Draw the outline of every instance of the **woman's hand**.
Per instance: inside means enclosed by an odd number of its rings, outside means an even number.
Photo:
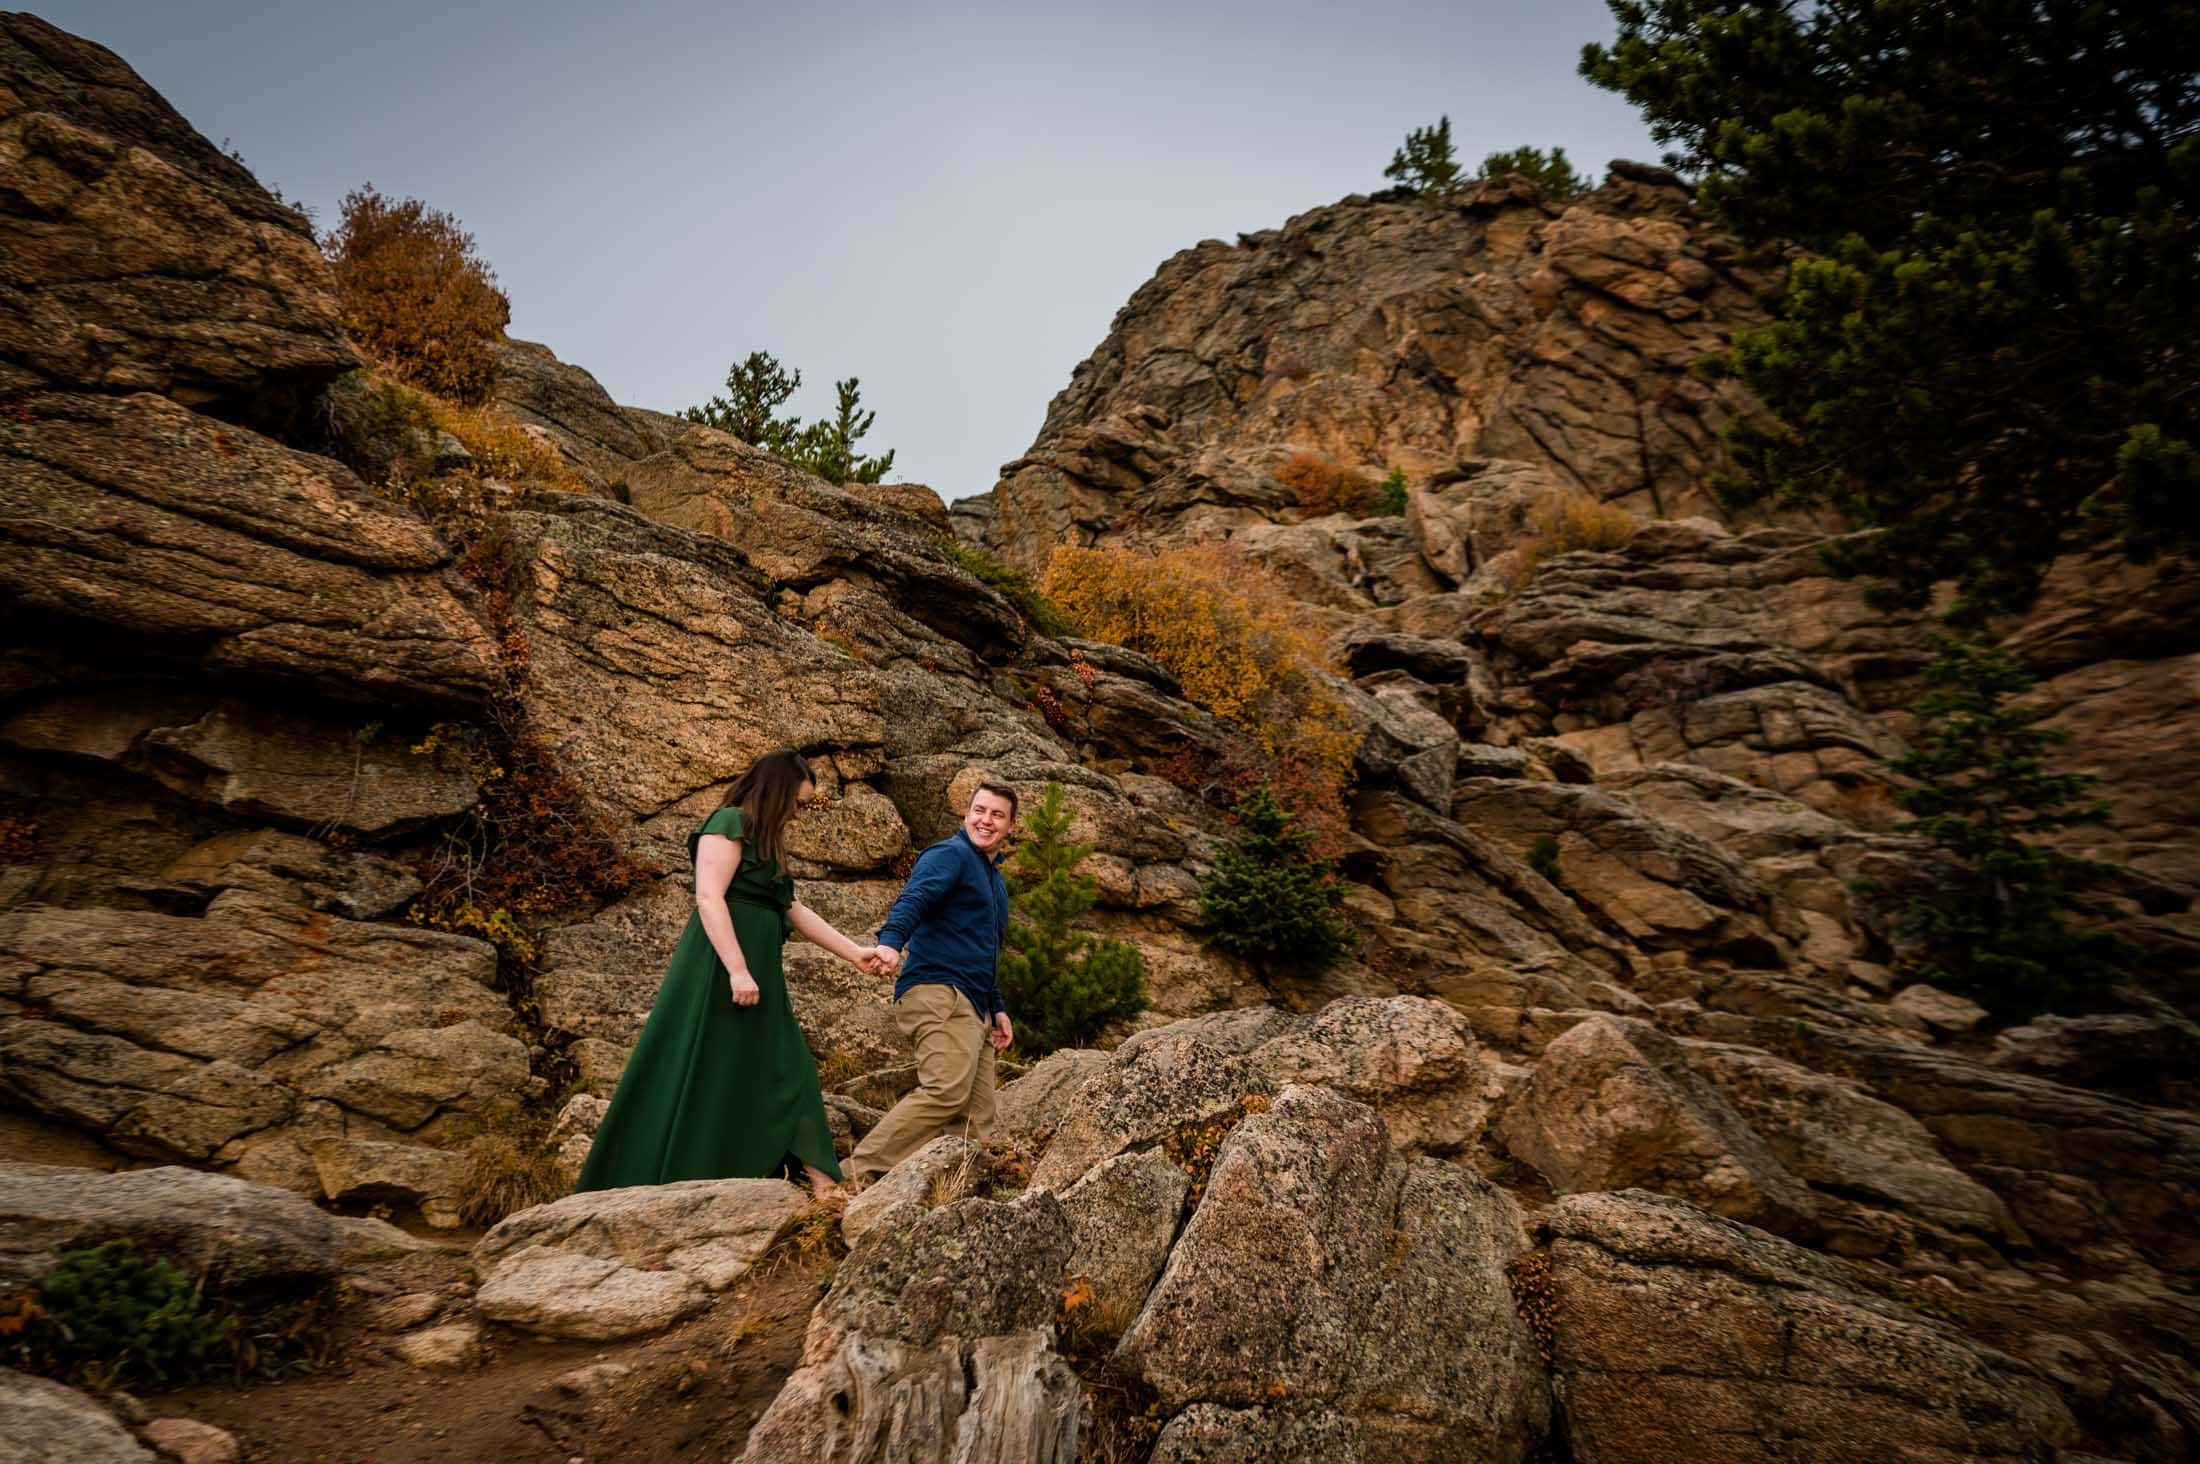
[[[729,973],[732,1002],[737,1006],[754,1006],[760,1001],[760,988],[746,970],[739,970]]]

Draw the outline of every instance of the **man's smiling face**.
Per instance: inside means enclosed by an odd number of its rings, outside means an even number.
[[[972,798],[963,822],[963,828],[972,842],[979,850],[988,854],[994,853],[1006,837],[1014,822],[1014,808],[1009,800],[995,793],[980,789]]]

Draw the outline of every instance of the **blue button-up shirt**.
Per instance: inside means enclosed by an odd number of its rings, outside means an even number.
[[[1010,898],[999,865],[1002,856],[986,856],[970,839],[965,830],[927,848],[919,857],[904,888],[879,931],[878,943],[904,952],[894,993],[897,999],[916,984],[940,983],[954,986],[969,998],[978,1016],[989,1022],[1006,1008],[998,984],[998,958],[1008,924]]]

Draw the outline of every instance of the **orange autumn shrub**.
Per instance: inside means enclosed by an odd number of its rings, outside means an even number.
[[[488,397],[496,374],[493,349],[509,320],[509,305],[490,268],[473,254],[474,240],[452,216],[414,199],[391,200],[368,185],[344,197],[341,222],[323,243],[338,289],[345,330],[361,349],[417,385],[460,403],[478,403]]]
[[[1303,789],[1302,809],[1310,818],[1319,809],[1340,810],[1361,736],[1331,678],[1338,675],[1319,632],[1303,618],[1301,608],[1271,573],[1247,561],[1226,543],[1208,543],[1149,553],[1126,549],[1066,546],[1056,549],[1045,578],[1045,592],[1084,637],[1116,643],[1151,656],[1175,675],[1189,700],[1243,730],[1266,769],[1293,768]]]
[[[1368,493],[1368,487],[1354,470],[1321,454],[1303,450],[1294,450],[1274,475],[1278,482],[1293,490],[1298,505],[1311,516],[1323,516],[1340,512],[1356,512]]]

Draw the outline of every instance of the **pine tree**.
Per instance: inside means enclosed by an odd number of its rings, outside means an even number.
[[[1202,890],[1204,909],[1216,946],[1251,959],[1311,975],[1333,966],[1356,942],[1356,934],[1338,914],[1345,893],[1333,876],[1331,864],[1310,852],[1314,837],[1278,805],[1270,788],[1264,784],[1238,803],[1238,841],[1223,851]]]
[[[1025,834],[1010,865],[1009,878],[1014,913],[999,967],[1001,988],[1021,1042],[1042,1051],[1083,1044],[1111,1022],[1131,1018],[1147,1006],[1140,951],[1128,943],[1097,939],[1072,927],[1096,903],[1096,880],[1076,872],[1094,846],[1067,840],[1071,820],[1058,783],[1051,782],[1024,821]]]
[[[814,424],[805,430],[797,459],[798,465],[831,483],[877,483],[891,467],[895,454],[891,449],[879,457],[864,457],[857,452],[855,443],[869,432],[876,414],[860,410],[859,378],[852,377],[836,383],[837,405],[835,419]]]
[[[1384,175],[1417,192],[1439,196],[1458,187],[1460,172],[1452,142],[1447,114],[1433,127],[1410,130],[1404,146],[1397,150]]]
[[[2115,973],[2128,960],[2129,948],[2112,934],[2072,928],[2071,918],[2105,914],[2083,891],[2114,871],[2108,866],[2064,853],[2038,840],[2063,829],[2105,822],[2105,807],[2087,800],[2094,776],[2053,770],[2048,756],[2069,734],[2037,725],[2038,712],[2012,704],[2033,682],[2006,654],[1950,637],[1938,637],[1936,658],[1922,672],[1930,689],[1914,706],[1927,731],[1918,748],[1890,766],[1916,784],[1898,793],[1898,804],[1913,816],[1897,830],[1927,840],[1938,852],[1936,874],[1892,889],[1866,884],[1864,893],[1888,900],[1899,935],[1919,953],[1910,963],[1919,978],[1972,997],[2001,1016],[2022,1018],[2068,1005]]]
[[[1496,178],[1512,173],[1519,173],[1531,179],[1545,198],[1556,202],[1576,197],[1588,190],[1588,184],[1572,167],[1562,147],[1555,147],[1547,154],[1535,147],[1522,147],[1511,151],[1491,153],[1483,160],[1479,177]]]
[[[1752,245],[1801,247],[1770,325],[1744,332],[1708,369],[1736,375],[1778,418],[1735,427],[1736,470],[1717,485],[1731,500],[1833,505],[1875,533],[1835,559],[1836,568],[1875,576],[1880,600],[1921,606],[1941,579],[1959,582],[1958,622],[2030,601],[2046,565],[2086,520],[2114,529],[2133,558],[2200,541],[2200,352],[2192,349],[2200,280],[2200,10],[2157,0],[1862,0],[1802,6],[1790,0],[1609,0],[1620,29],[1614,44],[1584,49],[1583,75],[1636,101],[1717,220]]]
[[[716,396],[702,406],[688,408],[683,415],[689,420],[724,431],[743,441],[785,458],[801,439],[803,429],[797,417],[780,417],[777,410],[791,398],[802,382],[799,370],[787,370],[769,352],[757,351],[728,369],[725,396]]]

